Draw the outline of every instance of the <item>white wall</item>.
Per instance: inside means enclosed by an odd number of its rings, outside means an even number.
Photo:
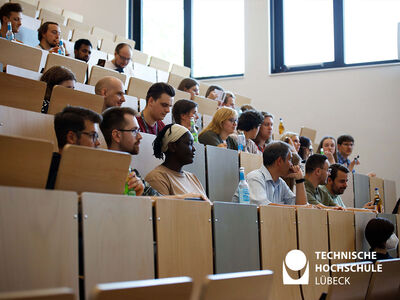
[[[396,181],[398,194],[400,190],[400,136],[398,132],[400,125],[400,65],[312,72],[305,73],[274,75],[269,75],[269,39],[268,0],[247,0],[245,6],[245,36],[246,46],[245,78],[213,81],[228,89],[249,97],[253,99],[253,104],[259,109],[268,111],[274,114],[276,119],[283,118],[287,130],[299,132],[301,126],[317,129],[317,140],[326,135],[338,136],[344,133],[349,133],[356,138],[354,154],[359,154],[361,164],[358,168],[358,172],[365,173],[372,171],[376,172],[377,176]]]
[[[73,0],[39,0],[43,3],[50,3],[60,7],[83,15],[85,23],[91,26],[97,26],[101,28],[112,32],[119,35],[125,36],[126,32],[127,16],[126,18],[127,8],[127,0],[87,0],[83,1]]]

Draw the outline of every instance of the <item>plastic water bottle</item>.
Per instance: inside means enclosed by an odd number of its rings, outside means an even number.
[[[7,29],[8,29],[6,33],[6,39],[10,41],[11,41],[15,40],[15,36],[12,30],[12,27],[11,22],[8,22],[7,25]]]
[[[240,179],[238,187],[239,201],[239,203],[249,204],[250,202],[249,191],[249,187],[245,178],[244,171],[244,167],[240,167]]]
[[[194,139],[194,142],[198,142],[198,132],[196,128],[195,123],[194,117],[191,117],[190,121],[190,125],[191,125],[190,131]]]
[[[241,132],[239,132],[238,135],[238,150],[240,151],[244,151],[245,146],[246,144],[246,140],[245,135]]]
[[[135,196],[136,196],[136,193],[134,189],[130,189],[128,185],[129,177],[127,177],[125,184],[124,195]],[[133,172],[135,172],[130,168],[129,167],[129,172],[128,176],[129,175]]]
[[[65,55],[65,49],[63,45],[63,41],[61,40],[60,39],[59,44],[58,54],[63,55]]]

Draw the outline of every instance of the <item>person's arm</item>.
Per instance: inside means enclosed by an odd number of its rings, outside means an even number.
[[[288,176],[288,178],[294,178],[296,181],[296,197],[295,204],[298,205],[306,205],[307,203],[307,196],[305,188],[303,174],[301,170],[300,166],[296,165],[297,166],[292,166],[292,168],[291,172]]]
[[[144,185],[141,179],[137,177],[135,172],[131,172],[128,176],[128,188],[130,189],[134,189],[136,194],[136,196],[141,196],[143,193],[144,189]]]

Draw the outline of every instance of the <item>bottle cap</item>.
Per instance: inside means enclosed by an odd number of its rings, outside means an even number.
[[[378,191],[379,189],[380,188],[375,188],[375,191]]]

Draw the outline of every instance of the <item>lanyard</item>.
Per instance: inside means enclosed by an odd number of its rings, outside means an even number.
[[[141,113],[141,117],[143,121],[145,127],[146,133],[151,133],[147,124],[144,117],[143,110]],[[157,136],[158,132],[158,124],[156,120],[156,131],[155,133]]]

